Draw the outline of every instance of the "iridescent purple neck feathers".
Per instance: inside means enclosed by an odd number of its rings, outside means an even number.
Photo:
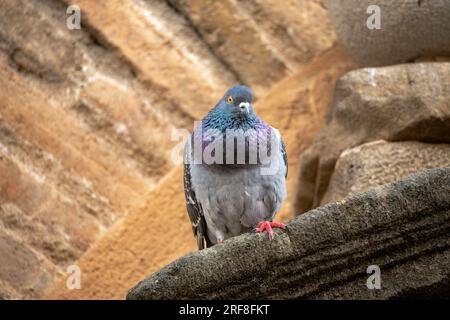
[[[271,145],[274,133],[271,127],[255,115],[245,121],[227,120],[216,118],[210,112],[196,129],[193,136],[193,143],[202,154],[202,164],[211,165],[226,165],[230,167],[239,167],[243,165],[251,165],[262,164],[264,158],[270,157],[271,153]]]
[[[203,159],[203,163],[208,165],[213,164],[238,165],[259,164],[263,157],[262,152],[270,153],[271,140],[273,136],[273,132],[272,128],[259,118],[253,110],[253,95],[251,89],[245,86],[238,85],[229,89],[216,105],[205,117],[195,131],[193,135],[193,144],[201,151]]]

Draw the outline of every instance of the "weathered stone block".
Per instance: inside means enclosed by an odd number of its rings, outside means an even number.
[[[128,292],[128,299],[318,299],[326,298],[341,299],[380,299],[440,297],[449,295],[450,257],[450,168],[428,170],[394,183],[371,189],[367,192],[356,194],[345,199],[308,212],[290,221],[285,231],[277,230],[274,239],[270,241],[266,234],[247,234],[230,239],[219,245],[182,257],[142,281]],[[382,290],[370,290],[367,286],[368,275],[366,271],[370,265],[379,265]]]

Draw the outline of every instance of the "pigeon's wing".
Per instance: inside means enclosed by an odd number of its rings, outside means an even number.
[[[282,155],[286,169],[285,177],[287,178],[288,172],[288,161],[286,149],[285,144],[283,140],[280,135],[280,142]]]
[[[281,135],[277,129],[273,127],[271,127],[273,131],[275,134],[276,139],[279,141],[280,149],[284,163],[284,164],[286,168],[285,178],[287,178],[288,172],[288,160],[285,143],[284,142],[281,136]]]
[[[192,226],[193,232],[197,239],[198,250],[205,249],[205,242],[207,247],[213,245],[208,238],[206,231],[206,223],[203,211],[201,204],[197,201],[194,189],[193,189],[191,181],[191,148],[192,138],[187,141],[185,149],[184,166],[184,189],[186,201],[186,205],[188,213]]]

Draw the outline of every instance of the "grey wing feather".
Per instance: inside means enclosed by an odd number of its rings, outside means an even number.
[[[205,249],[205,243],[206,241],[206,247],[213,245],[208,238],[206,231],[206,222],[204,217],[203,210],[201,204],[197,201],[196,197],[195,192],[192,187],[191,180],[190,164],[189,157],[190,149],[187,143],[185,151],[184,178],[184,189],[185,193],[186,205],[188,213],[192,226],[193,232],[197,239],[198,250]]]
[[[286,172],[285,176],[287,179],[288,171],[288,162],[286,149],[285,144],[283,140],[280,135],[281,149],[281,150],[285,166],[286,166]]]

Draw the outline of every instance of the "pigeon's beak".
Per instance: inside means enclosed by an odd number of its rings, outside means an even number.
[[[239,108],[243,113],[248,114],[250,110],[250,103],[248,102],[242,102],[239,104]]]

